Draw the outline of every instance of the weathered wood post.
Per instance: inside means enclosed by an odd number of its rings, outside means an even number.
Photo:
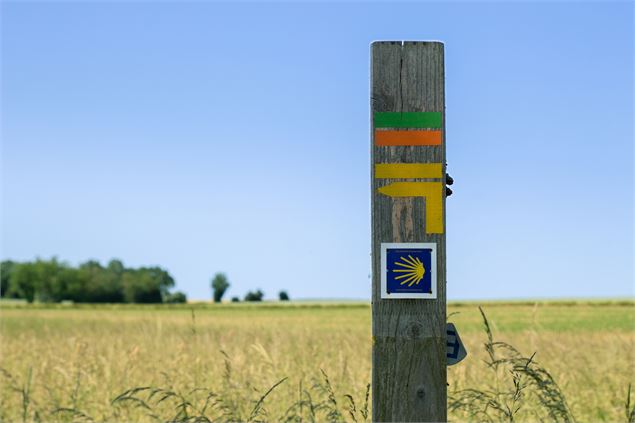
[[[373,42],[371,46],[371,80],[372,276],[372,333],[373,339],[372,376],[372,401],[373,421],[446,421],[446,249],[445,226],[445,145],[444,46],[440,42]]]

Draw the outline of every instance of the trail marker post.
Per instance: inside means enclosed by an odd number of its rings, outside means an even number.
[[[373,346],[372,369],[372,399],[373,421],[447,421],[446,374],[446,325],[445,148],[444,52],[444,45],[439,42],[382,42],[371,43],[371,191],[372,225],[372,326]]]

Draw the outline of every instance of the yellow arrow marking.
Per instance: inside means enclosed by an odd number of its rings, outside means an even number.
[[[375,178],[442,178],[442,163],[403,163],[391,164],[381,163],[379,164],[375,164]]]
[[[444,233],[443,222],[442,195],[444,186],[441,182],[395,182],[377,189],[380,193],[390,197],[426,197],[426,214],[425,219],[426,233]]]

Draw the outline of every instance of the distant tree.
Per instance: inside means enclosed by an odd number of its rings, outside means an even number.
[[[174,287],[175,282],[172,276],[165,270],[159,267],[151,267],[149,268],[145,268],[152,276],[154,283],[156,283],[163,299],[168,295],[169,289]]]
[[[59,278],[64,281],[65,291],[63,298],[65,300],[70,300],[76,302],[86,302],[85,293],[87,288],[88,280],[84,277],[85,275],[78,268],[70,267],[65,267],[59,273]]]
[[[236,296],[235,296],[231,298],[231,302],[240,302],[240,298]]]
[[[230,285],[226,276],[224,273],[216,273],[214,277],[211,281],[211,286],[213,293],[213,300],[217,303],[221,302],[223,296]]]
[[[158,267],[143,267],[135,270],[126,270],[123,275],[122,280],[124,301],[131,303],[162,303],[167,296],[169,288],[174,286],[174,280],[169,273]]]
[[[33,302],[36,292],[37,270],[36,264],[27,262],[25,263],[19,263],[14,266],[11,273],[11,277],[9,281],[9,286],[7,291],[7,295],[12,298],[19,298],[27,300],[29,302]]]
[[[91,260],[80,265],[76,279],[73,281],[76,283],[75,290],[69,299],[79,302],[102,303],[116,303],[124,301],[124,294],[122,285],[123,281],[118,268],[103,267],[99,262]]]
[[[12,271],[16,263],[10,260],[5,260],[0,263],[0,296],[5,297],[7,296]]]
[[[245,296],[245,301],[252,301],[250,302],[262,301],[264,294],[261,290],[258,290],[254,292],[250,291],[249,290]]]
[[[165,302],[168,303],[185,303],[187,302],[187,298],[185,293],[178,291],[173,293],[168,294],[168,295]]]
[[[122,276],[125,270],[125,268],[122,261],[117,259],[111,259],[107,266],[107,270],[120,277]]]
[[[279,292],[279,300],[282,301],[288,301],[290,300],[289,296],[287,292],[283,290]]]
[[[53,257],[52,259],[48,260],[37,259],[33,264],[34,276],[34,296],[36,300],[43,302],[60,302],[64,297],[66,290],[65,281],[60,278],[61,271],[68,266],[64,263],[58,262],[57,258]]]

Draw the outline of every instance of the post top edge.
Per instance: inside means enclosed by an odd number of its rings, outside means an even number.
[[[439,44],[443,46],[445,43],[439,40],[373,40],[369,45],[386,44],[398,45],[415,44]]]

